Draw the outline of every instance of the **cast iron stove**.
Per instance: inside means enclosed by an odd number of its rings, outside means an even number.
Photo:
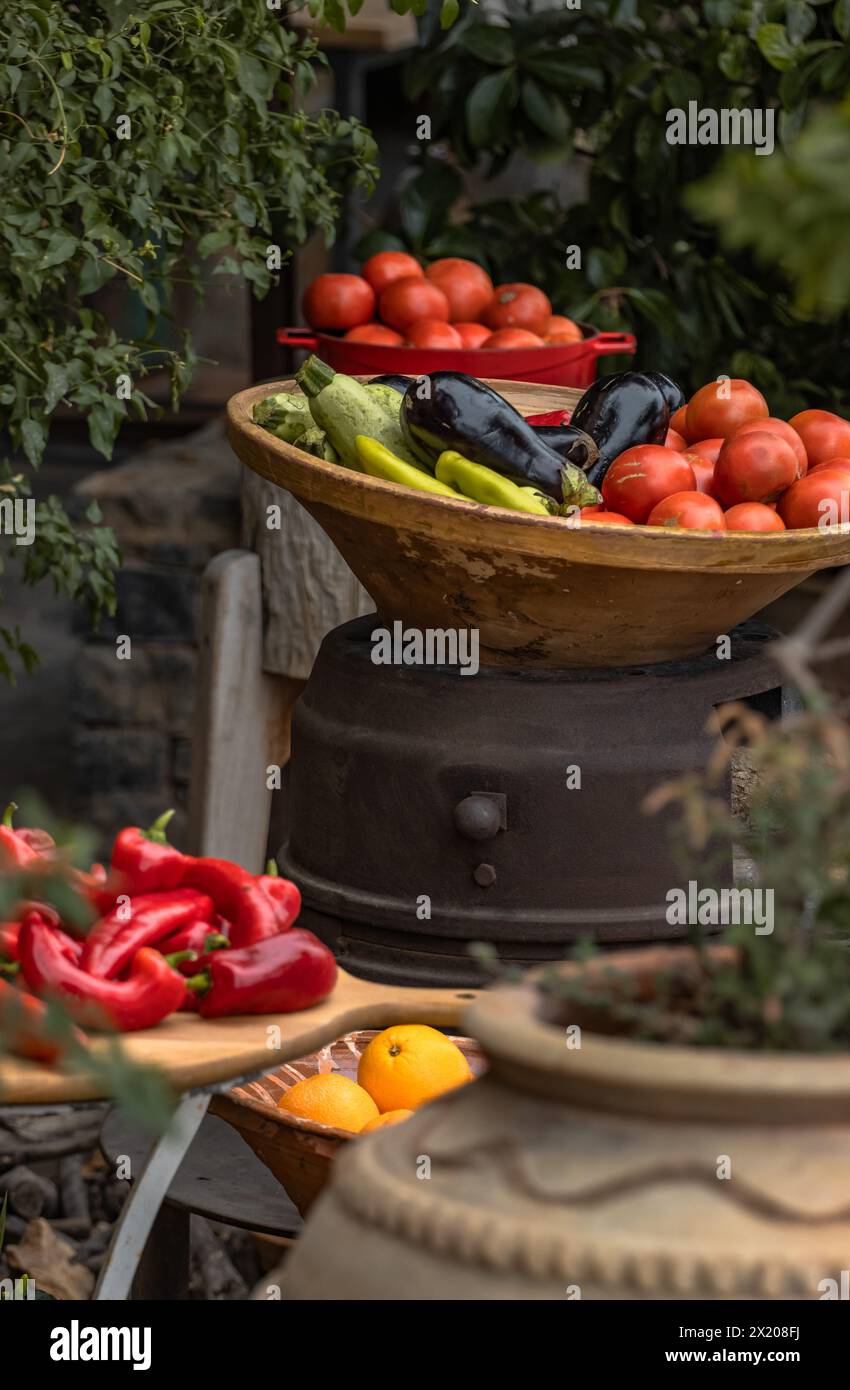
[[[461,676],[457,668],[373,665],[371,635],[380,620],[373,615],[344,625],[326,637],[295,715],[290,773],[290,837],[282,851],[282,871],[299,883],[304,899],[302,922],[333,947],[342,966],[356,975],[394,983],[466,986],[482,983],[482,967],[468,952],[469,943],[490,942],[505,962],[531,964],[562,957],[581,938],[617,946],[678,937],[686,930],[667,924],[667,893],[699,875],[699,862],[684,871],[671,843],[668,813],[649,817],[640,809],[645,795],[662,782],[704,765],[716,736],[707,728],[716,705],[743,698],[774,717],[781,713],[782,691],[765,648],[776,632],[752,622],[731,634],[731,655],[620,669],[552,670],[481,667],[476,676]]]

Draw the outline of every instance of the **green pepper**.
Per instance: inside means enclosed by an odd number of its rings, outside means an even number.
[[[362,435],[356,435],[354,443],[360,464],[367,474],[417,490],[463,500],[457,490],[437,480],[429,474],[397,457],[392,451],[375,439]]]
[[[438,458],[435,471],[438,479],[442,482],[454,486],[466,497],[482,503],[538,515],[549,515],[549,509],[531,490],[517,485],[494,470],[471,461],[454,451],[446,451]]]

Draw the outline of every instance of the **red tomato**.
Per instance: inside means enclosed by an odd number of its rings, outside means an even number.
[[[806,410],[795,415],[788,423],[800,437],[806,450],[810,467],[829,459],[840,456],[845,457],[850,456],[850,422],[835,414],[821,410]]]
[[[696,452],[695,448],[687,448],[681,452],[692,468],[694,474],[697,490],[708,495],[712,495],[712,487],[714,475],[714,462],[709,462],[706,457]]]
[[[449,303],[449,316],[451,321],[469,322],[478,320],[486,309],[493,295],[493,284],[491,278],[482,267],[473,261],[461,258],[446,258],[433,262],[425,271],[426,277],[443,291]]]
[[[729,508],[725,514],[726,530],[731,531],[764,532],[784,531],[786,529],[783,521],[772,506],[756,502],[741,503]]]
[[[727,529],[722,509],[714,499],[698,491],[680,491],[664,498],[655,506],[648,517],[647,524],[651,526],[676,527],[685,529],[717,531]]]
[[[673,448],[680,452],[684,452],[688,447],[686,439],[674,429],[669,428],[664,442],[666,447]]]
[[[464,348],[477,349],[481,347],[483,343],[490,335],[490,330],[481,323],[472,323],[456,322],[451,325],[460,337]]]
[[[541,347],[545,345],[543,339],[536,333],[520,328],[504,328],[489,335],[481,345],[485,350],[518,348],[525,347]]]
[[[760,418],[766,419],[769,413],[767,403],[761,393],[747,381],[740,379],[723,379],[706,384],[688,402],[685,433],[690,440],[701,440],[718,436],[726,438],[739,426],[747,421]]]
[[[815,527],[828,530],[831,526],[840,526],[850,519],[850,477],[843,469],[824,469],[814,470],[793,484],[779,500],[778,511],[788,530]]]
[[[670,428],[678,433],[688,442],[688,437],[686,423],[687,403],[675,411],[671,417],[669,422]]]
[[[375,294],[370,284],[358,275],[329,273],[318,276],[305,291],[302,304],[304,314],[311,327],[318,329],[346,330],[366,323],[373,319],[375,307]]]
[[[544,339],[547,344],[568,344],[583,341],[583,332],[579,324],[566,316],[558,315],[552,315],[549,320],[544,333]]]
[[[726,508],[740,502],[773,500],[800,477],[801,469],[796,453],[788,443],[776,434],[766,430],[746,433],[727,439],[715,466],[712,492]]]
[[[380,318],[395,328],[404,331],[417,320],[426,319],[448,322],[449,316],[449,307],[446,295],[434,284],[421,275],[398,278],[380,294],[379,305]]]
[[[416,320],[408,329],[407,342],[409,346],[422,349],[459,348],[463,347],[463,341],[452,325],[443,321],[431,319]]]
[[[579,516],[581,520],[592,524],[633,525],[631,519],[621,514],[605,510],[598,506],[589,506],[580,509]]]
[[[850,458],[841,458],[830,459],[818,464],[812,469],[808,470],[813,473],[826,469],[844,471],[850,474]]]
[[[725,441],[721,436],[717,438],[701,440],[690,444],[688,451],[698,454],[711,463],[715,464]]]
[[[384,251],[374,255],[365,262],[362,269],[362,275],[372,287],[376,295],[380,295],[387,286],[399,278],[424,277],[423,269],[413,256],[400,251]]]
[[[685,457],[678,451],[655,445],[641,445],[624,451],[611,463],[602,483],[602,495],[606,509],[620,513],[637,523],[645,522],[655,506],[666,497],[677,492],[695,490],[696,484],[693,469]]]
[[[504,328],[522,328],[538,334],[541,338],[545,336],[547,325],[552,315],[551,303],[543,292],[530,284],[519,282],[499,286],[495,290],[493,296],[483,315],[484,322],[494,331]]]
[[[383,324],[372,322],[357,326],[347,331],[344,335],[345,340],[372,344],[398,347],[404,345],[404,339],[401,334]]]
[[[734,438],[749,432],[764,430],[776,434],[787,442],[794,450],[800,465],[800,477],[806,473],[808,466],[808,459],[802,440],[795,430],[786,421],[773,417],[753,421],[749,421],[738,427],[734,434]]]

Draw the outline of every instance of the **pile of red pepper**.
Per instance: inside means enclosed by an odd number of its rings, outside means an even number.
[[[336,966],[332,953],[309,931],[293,926],[302,905],[297,885],[277,875],[274,864],[260,877],[227,860],[186,856],[166,841],[169,811],[146,832],[131,826],[117,834],[108,870],[97,863],[87,875],[73,870],[75,885],[99,916],[89,933],[80,941],[49,905],[31,901],[20,904],[14,922],[0,924],[0,1035],[11,1049],[41,1060],[53,1060],[59,1050],[46,1034],[44,1000],[57,999],[77,1026],[126,1032],[152,1027],[177,1010],[193,1010],[205,1018],[287,1012],[305,1008],[325,997],[335,984]],[[9,807],[0,827],[0,867],[34,870],[54,857],[54,843],[42,830],[13,829]]]

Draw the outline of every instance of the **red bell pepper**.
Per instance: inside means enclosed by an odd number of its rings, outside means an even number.
[[[111,868],[121,881],[121,891],[132,897],[142,894],[175,889],[182,884],[184,869],[188,861],[183,854],[167,842],[165,829],[174,813],[171,809],[165,813],[146,831],[131,826],[119,832],[114,843],[111,859]]]
[[[202,919],[207,919],[213,910],[213,903],[206,894],[187,888],[167,892],[144,894],[130,899],[128,916],[124,907],[116,907],[96,924],[84,942],[80,964],[90,974],[106,979],[117,977],[130,963],[139,948],[156,945],[181,927]]]
[[[212,952],[230,948],[229,938],[208,922],[199,921],[177,932],[159,944],[158,948],[172,966],[185,976],[192,976],[205,967]]]
[[[25,991],[17,988],[0,979],[0,1040],[11,1052],[32,1060],[50,1063],[58,1059],[64,1049],[64,1044],[50,1036],[47,1027],[47,1009],[44,1003]],[[85,1038],[74,1029],[74,1040],[78,1046],[85,1046]]]
[[[229,939],[219,925],[215,925],[207,920],[198,920],[177,930],[161,941],[157,948],[165,955],[188,951],[203,955],[211,950],[227,948],[230,944]]]
[[[67,956],[58,931],[45,922],[36,912],[30,912],[23,919],[19,944],[22,970],[26,983],[37,994],[58,999],[76,1023],[84,1027],[129,1032],[153,1027],[181,1006],[185,995],[185,982],[155,949],[143,948],[136,952],[128,980],[106,980],[89,974]]]
[[[265,874],[259,877],[258,882],[272,899],[276,906],[280,930],[287,930],[298,917],[301,907],[301,896],[300,891],[294,882],[280,876],[276,860],[271,858],[267,863]]]
[[[123,880],[111,870],[109,874],[101,863],[94,863],[88,873],[80,870],[73,870],[73,880],[78,890],[95,909],[100,917],[114,908],[118,896],[125,890]]]
[[[197,992],[199,997],[198,1012],[206,1018],[245,1014],[268,1014],[297,1011],[313,1005],[329,994],[335,984],[337,968],[333,954],[314,934],[303,928],[295,928],[242,949],[222,951],[212,955],[205,970],[187,981],[188,988]]]
[[[54,841],[46,832],[32,828],[14,829],[13,824],[13,816],[17,808],[16,803],[10,802],[5,808],[0,825],[0,858],[5,857],[8,863],[18,868],[29,867],[49,853],[54,846]]]
[[[20,922],[0,924],[0,959],[6,962],[18,962],[18,941],[20,929]]]
[[[556,426],[569,424],[572,412],[569,410],[556,410],[552,411],[535,414],[525,417],[527,423],[533,426]]]
[[[285,917],[281,912],[281,905],[270,897],[258,878],[237,864],[222,859],[210,858],[199,858],[188,861],[182,884],[209,894],[217,912],[231,923],[230,940],[233,947],[242,948],[279,934],[286,927],[281,924]]]

